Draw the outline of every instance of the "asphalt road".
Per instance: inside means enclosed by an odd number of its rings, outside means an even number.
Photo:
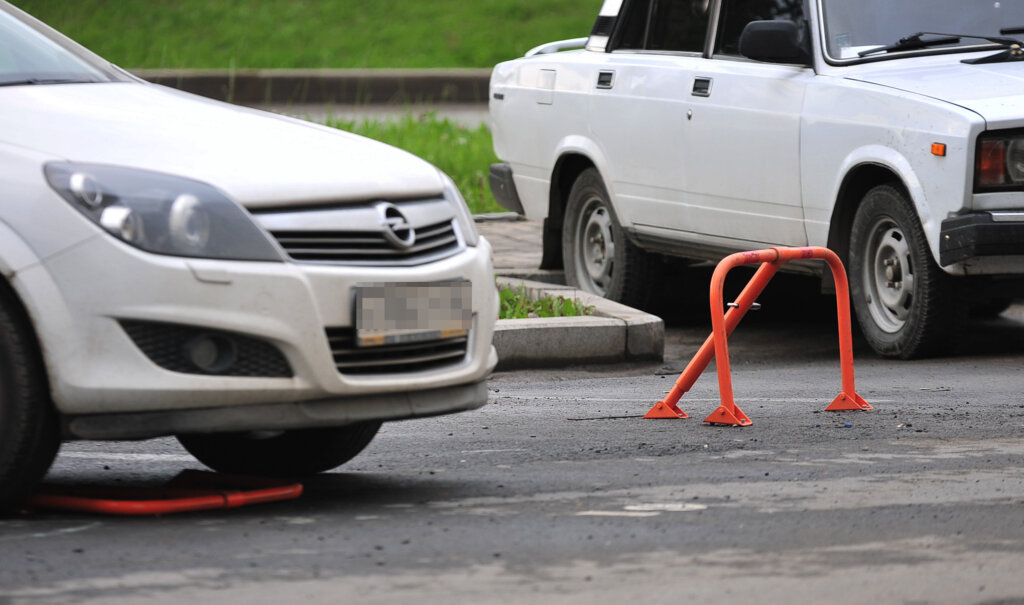
[[[644,420],[640,418],[667,390],[708,329],[701,321],[684,321],[668,329],[666,363],[496,374],[491,381],[491,403],[476,413],[390,424],[361,456],[337,471],[305,481],[306,494],[298,500],[231,510],[140,518],[120,518],[46,511],[0,521],[0,603],[352,602],[359,603],[908,603],[1024,604],[1024,307],[1016,306],[999,319],[972,323],[958,352],[951,358],[900,363],[876,359],[857,347],[857,391],[876,408],[872,412],[823,413],[840,388],[834,321],[823,311],[768,304],[729,341],[737,402],[755,423],[747,428],[711,427],[700,421],[718,406],[717,382],[707,373],[681,403],[689,420]],[[136,443],[67,443],[48,480],[67,483],[154,484],[185,468],[200,468],[171,439]]]

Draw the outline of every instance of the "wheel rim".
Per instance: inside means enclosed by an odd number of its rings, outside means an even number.
[[[903,328],[907,321],[914,302],[915,278],[910,249],[905,234],[898,224],[891,218],[883,217],[876,221],[871,229],[864,257],[863,281],[867,297],[867,307],[876,325],[885,332],[894,333]]]
[[[580,220],[576,230],[577,237],[576,246],[576,273],[583,288],[596,294],[605,296],[613,275],[614,266],[615,244],[612,226],[612,218],[608,209],[600,198],[594,197],[587,200],[580,215]]]

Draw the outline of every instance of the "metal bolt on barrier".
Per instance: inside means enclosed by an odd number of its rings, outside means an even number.
[[[832,271],[836,292],[842,383],[842,390],[825,411],[868,410],[873,409],[855,390],[848,279],[841,261],[835,253],[824,247],[774,247],[768,249],[737,253],[727,257],[720,262],[713,273],[710,291],[712,332],[683,371],[670,392],[647,413],[643,418],[689,418],[678,405],[678,401],[693,385],[706,368],[712,358],[716,359],[721,406],[705,419],[706,423],[748,427],[752,422],[734,402],[727,342],[727,336],[733,332],[748,310],[759,307],[755,301],[782,265],[793,260],[817,259],[825,261]],[[729,303],[727,311],[723,314],[724,300],[724,282],[729,271],[736,267],[757,263],[761,265],[733,303]]]

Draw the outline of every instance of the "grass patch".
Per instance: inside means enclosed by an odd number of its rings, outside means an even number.
[[[499,162],[494,153],[491,134],[487,126],[482,124],[475,128],[469,128],[446,118],[440,118],[433,112],[419,115],[408,114],[397,120],[330,120],[328,125],[381,141],[410,152],[432,163],[449,175],[456,183],[474,214],[505,211],[494,199],[490,190],[488,178],[490,164]]]
[[[499,291],[500,302],[499,319],[511,319],[563,317],[572,317],[592,315],[594,310],[592,306],[586,306],[574,299],[569,299],[560,296],[556,297],[549,296],[536,301],[527,295],[525,287],[517,288],[504,288]]]
[[[497,62],[519,56],[531,47],[549,41],[588,35],[601,5],[601,0],[305,0],[12,0],[14,4],[120,66],[127,68],[362,68],[491,67]]]

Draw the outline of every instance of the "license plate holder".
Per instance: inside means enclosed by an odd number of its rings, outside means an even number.
[[[464,337],[468,334],[472,321],[472,291],[471,282],[462,280],[440,282],[360,284],[355,287],[355,327],[356,345],[361,348],[367,348]]]

